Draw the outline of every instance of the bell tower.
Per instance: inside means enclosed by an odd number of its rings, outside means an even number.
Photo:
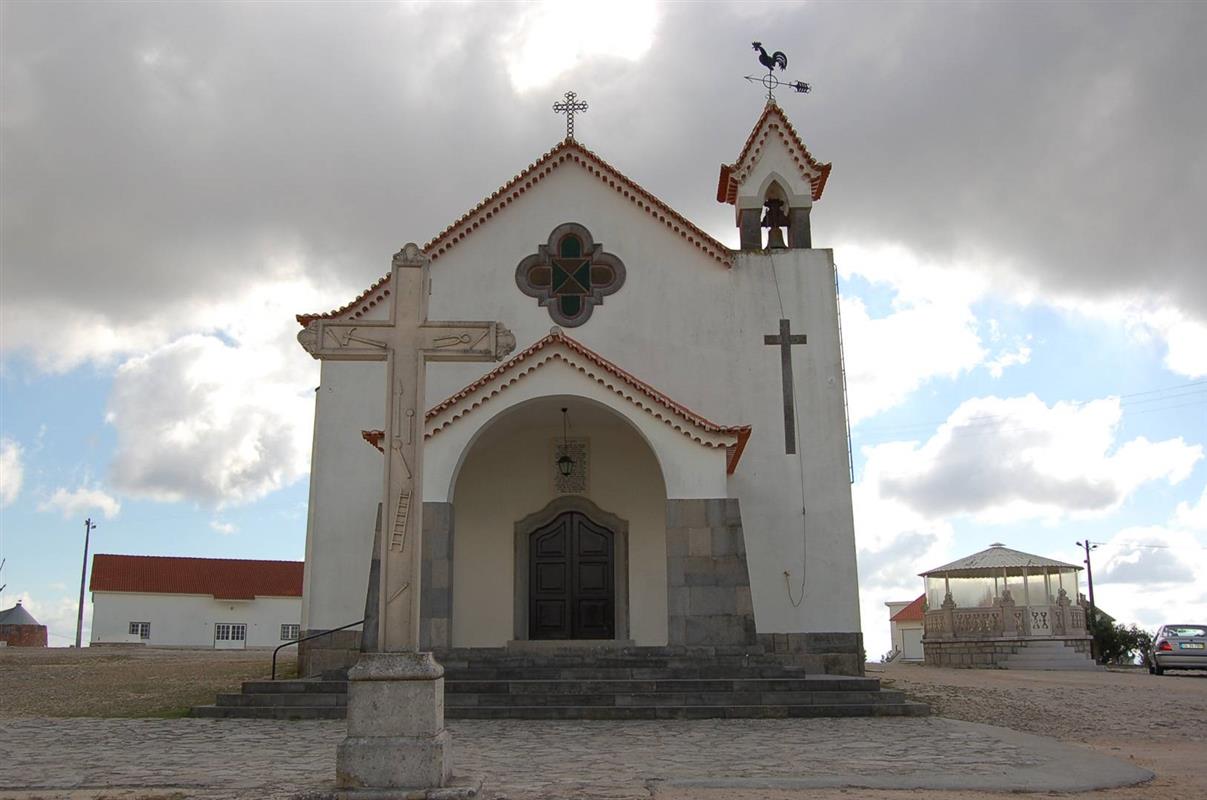
[[[716,200],[735,206],[735,220],[740,232],[740,249],[745,252],[769,249],[812,249],[810,214],[813,203],[820,200],[832,164],[818,162],[809,152],[783,111],[773,100],[769,101],[735,162],[721,166]],[[769,231],[764,242],[763,229]]]

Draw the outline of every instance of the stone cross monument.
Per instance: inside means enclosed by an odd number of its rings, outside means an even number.
[[[351,321],[313,320],[298,336],[299,342],[315,359],[386,361],[387,389],[385,432],[386,455],[383,485],[385,517],[380,544],[377,645],[378,652],[366,653],[349,673],[348,734],[337,752],[337,781],[344,788],[383,791],[442,787],[451,775],[447,735],[443,723],[443,670],[428,653],[419,653],[419,612],[425,369],[427,361],[494,361],[513,351],[516,339],[500,322],[427,321],[429,258],[412,242],[393,257],[390,291],[393,300],[390,320]]]

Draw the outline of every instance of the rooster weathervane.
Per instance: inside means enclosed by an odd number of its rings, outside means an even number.
[[[782,86],[786,86],[799,93],[809,93],[812,88],[810,84],[800,81],[781,81],[774,73],[777,66],[781,72],[787,68],[787,57],[781,50],[768,54],[760,42],[752,42],[753,48],[759,52],[759,63],[767,69],[767,74],[762,76],[746,76],[746,80],[762,84],[767,90],[767,102],[774,102],[773,90]]]

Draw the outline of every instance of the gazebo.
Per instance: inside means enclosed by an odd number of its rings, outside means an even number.
[[[1013,550],[997,542],[985,550],[920,574],[925,580],[926,605],[923,642],[925,663],[932,666],[961,667],[1091,668],[1090,643],[1085,610],[1077,603],[1079,566]]]

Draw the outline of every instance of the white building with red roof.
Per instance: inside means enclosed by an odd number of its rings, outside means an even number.
[[[275,647],[299,637],[303,583],[303,562],[98,554],[94,558],[89,586],[93,604],[91,644],[144,644],[149,646],[236,649]]]
[[[907,662],[920,662],[924,661],[923,640],[926,597],[924,593],[911,601],[890,601],[885,604],[889,611],[890,630],[892,646],[891,659]]]
[[[428,365],[425,408],[392,425],[424,437],[420,637],[424,649],[493,648],[544,640],[682,647],[755,647],[793,651],[827,671],[859,673],[863,665],[851,500],[845,388],[833,253],[813,246],[809,212],[824,190],[831,168],[813,158],[780,108],[772,102],[764,109],[734,162],[722,166],[716,199],[733,206],[738,250],[723,244],[573,138],[568,137],[421,247],[430,265],[430,319],[500,321],[516,335],[517,351],[502,364],[444,363]],[[316,405],[302,617],[303,634],[339,628],[363,616],[382,482],[386,368],[384,362],[323,361]],[[325,321],[388,320],[393,300],[389,275],[332,312],[297,315],[307,337],[320,336]],[[350,629],[304,649],[303,671],[354,661],[360,632]],[[704,169],[685,147],[683,169]]]

